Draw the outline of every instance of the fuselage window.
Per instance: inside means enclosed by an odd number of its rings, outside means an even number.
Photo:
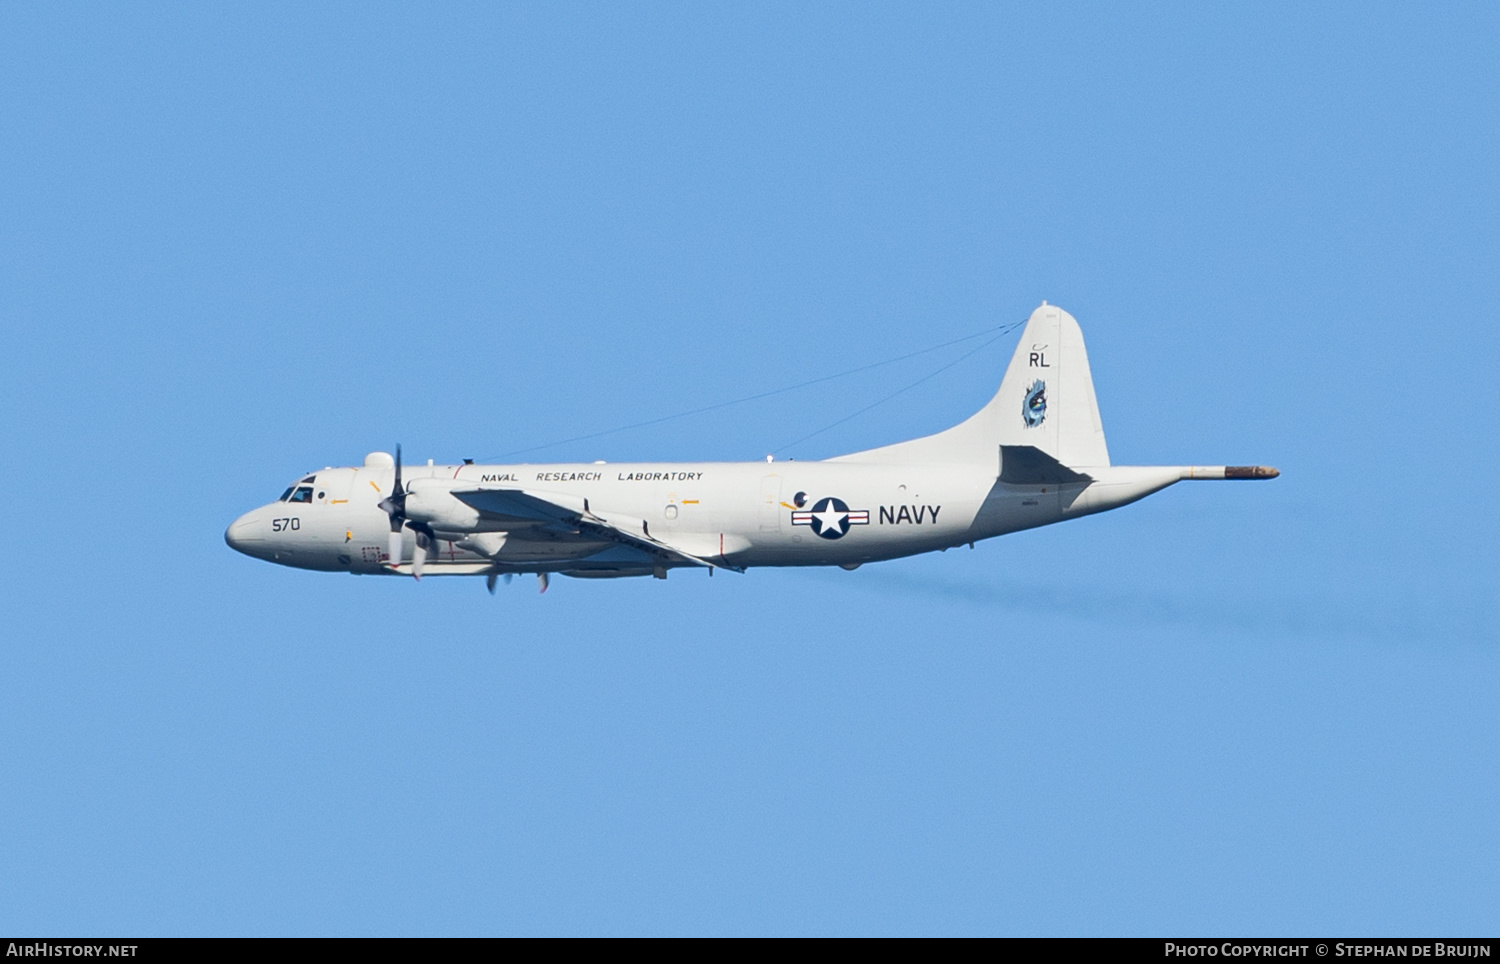
[[[287,501],[294,491],[294,487],[288,487],[282,494],[277,501],[283,502]]]
[[[302,486],[297,488],[288,501],[294,503],[312,503],[312,486]]]

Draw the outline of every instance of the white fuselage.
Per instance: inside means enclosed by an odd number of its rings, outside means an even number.
[[[1088,484],[1013,485],[997,481],[995,470],[975,465],[871,465],[854,462],[602,463],[532,465],[418,465],[404,469],[408,485],[424,477],[482,487],[508,487],[572,502],[585,500],[600,517],[643,520],[652,536],[729,566],[849,566],[948,548],[1125,504],[1179,479],[1179,469],[1110,468],[1113,477]],[[278,501],[246,513],[225,532],[230,544],[244,553],[296,568],[359,573],[395,573],[387,551],[388,517],[377,504],[391,492],[395,468],[379,464],[311,472],[291,490],[311,488],[302,502]],[[654,563],[624,546],[556,539],[545,531],[519,527],[506,532],[500,546],[472,543],[472,532],[437,530],[436,554],[426,562],[429,574],[565,571],[580,575],[631,575],[652,572]],[[410,558],[415,534],[406,529],[404,558]]]

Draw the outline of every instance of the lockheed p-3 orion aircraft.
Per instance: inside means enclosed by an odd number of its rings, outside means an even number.
[[[929,436],[821,461],[649,463],[401,465],[400,457],[374,451],[361,466],[325,469],[298,479],[276,501],[246,513],[227,528],[225,542],[244,554],[294,568],[369,574],[483,575],[491,591],[500,576],[535,572],[545,592],[549,573],[595,578],[655,575],[686,567],[741,571],[758,566],[857,566],[966,544],[1124,506],[1182,480],[1269,479],[1280,473],[1265,466],[1119,466],[1110,464],[1081,329],[1069,313],[1044,302],[1030,317],[996,395],[983,409],[954,428]]]

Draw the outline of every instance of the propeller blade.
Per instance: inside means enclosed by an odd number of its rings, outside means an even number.
[[[513,573],[506,572],[503,577],[505,584],[509,585],[513,578]]]
[[[415,579],[420,580],[425,561],[433,540],[425,532],[418,530],[416,534],[416,543],[414,551],[412,572]]]
[[[539,593],[543,594],[547,591],[549,584],[549,578],[548,573],[542,572],[538,573]]]
[[[402,531],[405,519],[405,495],[401,480],[401,447],[399,443],[396,448],[394,485],[390,494],[378,503],[378,507],[388,514],[390,526],[388,565],[395,567],[401,565],[403,553],[403,538]]]
[[[486,587],[491,595],[495,595],[498,576],[494,573],[489,573],[486,578]]]
[[[394,568],[402,563],[403,538],[399,519],[393,519],[392,529],[389,538],[389,552],[388,565]]]

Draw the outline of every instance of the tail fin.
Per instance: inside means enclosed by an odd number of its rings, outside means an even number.
[[[1062,464],[1073,468],[1110,465],[1104,434],[1083,337],[1077,321],[1068,312],[1045,303],[1032,314],[994,400],[971,422],[993,411],[1000,444],[1031,445],[1055,457]]]
[[[988,405],[960,425],[931,436],[840,457],[832,461],[960,463],[998,463],[999,446],[1032,446],[1071,468],[1102,467],[1110,464],[1082,332],[1070,313],[1044,302],[1030,317],[998,391]]]

